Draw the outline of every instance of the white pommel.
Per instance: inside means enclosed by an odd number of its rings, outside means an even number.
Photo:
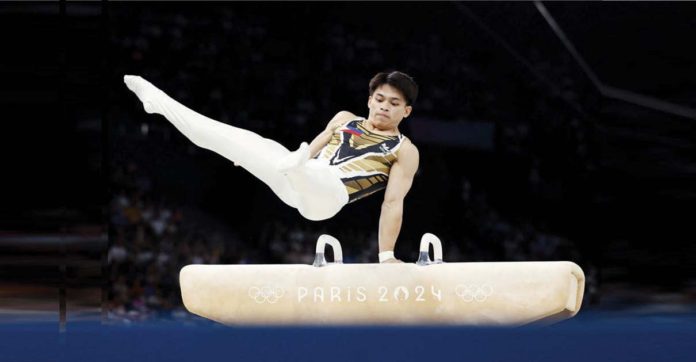
[[[339,241],[335,237],[325,234],[321,234],[317,241],[315,258],[313,266],[318,267],[322,267],[328,265],[328,264],[325,258],[325,249],[327,244],[332,248],[334,255],[334,264],[342,264],[343,255],[342,254],[342,249]]]
[[[420,249],[419,258],[416,264],[421,265],[438,264],[443,263],[443,259],[442,246],[440,239],[432,233],[425,233],[422,237],[420,245]],[[429,252],[429,248],[431,244],[433,247],[434,260],[432,262],[430,259]]]

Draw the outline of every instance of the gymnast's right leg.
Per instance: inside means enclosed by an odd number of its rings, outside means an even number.
[[[292,152],[277,142],[263,137],[253,132],[229,125],[204,116],[190,109],[173,99],[146,80],[138,76],[125,75],[124,81],[130,90],[134,92],[142,102],[147,113],[154,113],[162,115],[197,146],[211,150],[232,161],[236,164],[244,168],[269,186],[276,195],[285,203],[296,209],[300,201],[297,192],[283,173],[278,171],[277,166],[281,160],[284,167],[291,168],[293,163],[305,162],[309,155],[308,145],[303,144],[298,151]]]

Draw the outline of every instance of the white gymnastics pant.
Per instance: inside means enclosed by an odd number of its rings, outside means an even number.
[[[280,160],[300,156],[301,150],[292,152],[277,142],[263,137],[253,132],[213,120],[190,109],[176,101],[144,79],[137,76],[125,76],[124,80],[127,85],[142,101],[147,112],[161,114],[192,142],[198,146],[215,152],[241,166],[263,182],[285,203],[299,211],[302,216],[310,220],[323,220],[333,217],[348,201],[348,195],[337,171],[321,161],[313,159],[302,160],[298,166],[288,171],[279,171],[277,167]]]

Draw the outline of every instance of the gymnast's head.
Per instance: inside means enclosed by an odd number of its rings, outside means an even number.
[[[390,72],[381,72],[375,75],[369,82],[369,93],[368,102],[369,114],[368,119],[371,119],[373,125],[380,129],[389,129],[398,126],[402,119],[409,116],[412,110],[412,105],[415,101],[418,95],[418,87],[413,78],[406,74],[398,71],[392,71]]]

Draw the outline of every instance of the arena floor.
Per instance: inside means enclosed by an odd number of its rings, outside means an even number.
[[[276,361],[314,360],[355,361],[463,360],[480,361],[696,361],[696,306],[691,310],[675,313],[657,312],[651,307],[629,311],[585,310],[573,319],[549,326],[530,326],[514,328],[424,327],[229,327],[198,319],[164,319],[151,322],[125,323],[104,323],[95,318],[66,323],[65,332],[59,332],[58,323],[39,319],[32,321],[6,321],[0,324],[0,360],[9,362],[38,361],[201,361],[209,360]]]

